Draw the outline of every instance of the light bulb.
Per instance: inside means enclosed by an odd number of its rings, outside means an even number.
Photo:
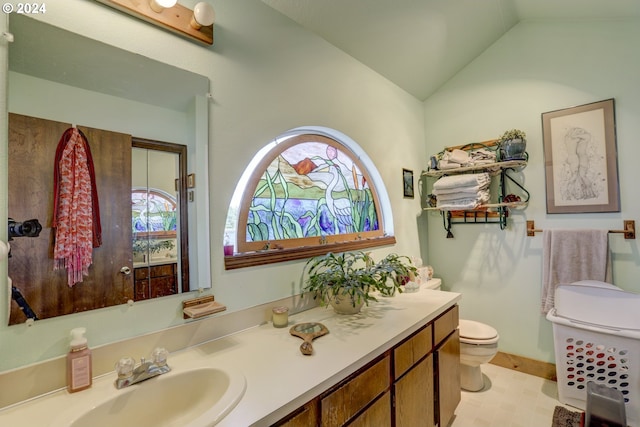
[[[177,0],[150,0],[149,2],[149,6],[150,6],[152,10],[158,13],[162,12],[165,8],[170,8],[174,6],[177,2]]]
[[[213,24],[215,20],[215,12],[212,6],[205,2],[200,2],[195,5],[193,12],[193,16],[190,22],[191,26],[196,29],[199,29],[203,26],[209,26]]]

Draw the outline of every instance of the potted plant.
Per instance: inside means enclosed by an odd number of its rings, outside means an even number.
[[[498,143],[500,152],[500,161],[513,160],[526,160],[526,132],[516,129],[510,129],[512,130],[505,131],[502,136],[498,139]]]
[[[372,293],[378,291],[381,295],[392,296],[396,291],[402,292],[401,286],[408,282],[415,274],[417,270],[412,264],[408,257],[395,254],[389,254],[377,264],[369,254],[359,251],[336,254],[330,253],[310,259],[304,268],[307,274],[303,290],[314,294],[314,299],[318,298],[323,306],[329,304],[333,306],[335,311],[340,314],[354,314],[360,311],[361,307],[371,301],[378,301]]]

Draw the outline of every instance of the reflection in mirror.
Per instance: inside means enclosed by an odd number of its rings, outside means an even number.
[[[196,216],[206,228],[208,222],[206,177],[207,165],[206,149],[207,104],[204,98],[209,86],[207,78],[75,34],[25,16],[11,15],[9,26],[16,39],[9,47],[8,99],[10,139],[19,143],[9,145],[9,216],[19,222],[37,218],[43,226],[38,238],[20,238],[12,243],[12,256],[9,260],[9,275],[17,292],[12,302],[10,324],[22,323],[27,317],[15,301],[19,299],[34,307],[38,318],[46,318],[125,303],[135,297],[133,287],[136,266],[147,272],[160,253],[147,253],[144,265],[134,264],[133,241],[146,237],[147,241],[175,247],[162,253],[170,261],[176,279],[175,292],[210,287],[208,262],[208,229],[196,230]],[[53,169],[56,145],[61,135],[75,124],[88,138],[96,171],[103,178],[97,179],[103,234],[103,244],[95,249],[92,270],[101,274],[85,279],[83,292],[79,286],[68,287],[65,281],[57,285],[50,250],[53,239],[51,232]],[[150,231],[136,234],[133,227],[132,190],[137,167],[132,165],[136,139],[130,135],[174,141],[186,150],[181,154],[161,148],[170,157],[173,165],[183,163],[183,170],[172,178],[169,190],[165,184],[152,185],[169,194],[176,207],[174,236],[165,238]],[[197,195],[187,211],[186,197],[180,197],[180,191],[186,191],[186,179],[181,178],[176,192],[175,179],[187,171],[200,173],[199,187],[189,190]],[[33,284],[35,273],[44,275],[46,285],[26,290],[26,286]],[[149,153],[147,176],[151,179],[156,166]],[[153,293],[148,287],[146,292],[150,297]],[[147,152],[159,150],[146,147]],[[30,145],[21,146],[26,140]]]
[[[185,178],[186,174],[185,168],[187,149],[183,145],[156,142],[134,138],[132,153],[132,190],[131,194],[132,214],[132,241],[134,276],[134,298],[137,301],[189,291],[188,233],[186,220],[187,214]]]

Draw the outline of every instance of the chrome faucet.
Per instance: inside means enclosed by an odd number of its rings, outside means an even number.
[[[133,358],[129,357],[125,357],[116,362],[115,369],[118,376],[114,384],[117,389],[121,389],[146,380],[159,375],[169,372],[171,369],[166,362],[168,354],[167,350],[163,348],[156,348],[152,354],[152,361],[146,361],[145,358],[141,358],[140,364],[136,366]]]

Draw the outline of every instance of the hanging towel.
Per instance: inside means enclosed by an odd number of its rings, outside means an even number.
[[[96,188],[94,166],[88,142],[84,134],[76,128],[69,128],[62,136],[57,147],[54,168],[54,202],[53,225],[55,229],[54,258],[54,269],[67,269],[67,282],[70,287],[83,281],[83,275],[88,275],[88,269],[92,262],[92,247],[99,247],[102,243],[98,196]]]
[[[576,230],[543,230],[543,237],[542,301],[542,313],[546,315],[554,306],[554,297],[556,286],[563,284],[568,284],[582,280],[597,280],[612,283],[612,277],[610,253],[608,245],[608,232],[604,230],[574,229]]]

